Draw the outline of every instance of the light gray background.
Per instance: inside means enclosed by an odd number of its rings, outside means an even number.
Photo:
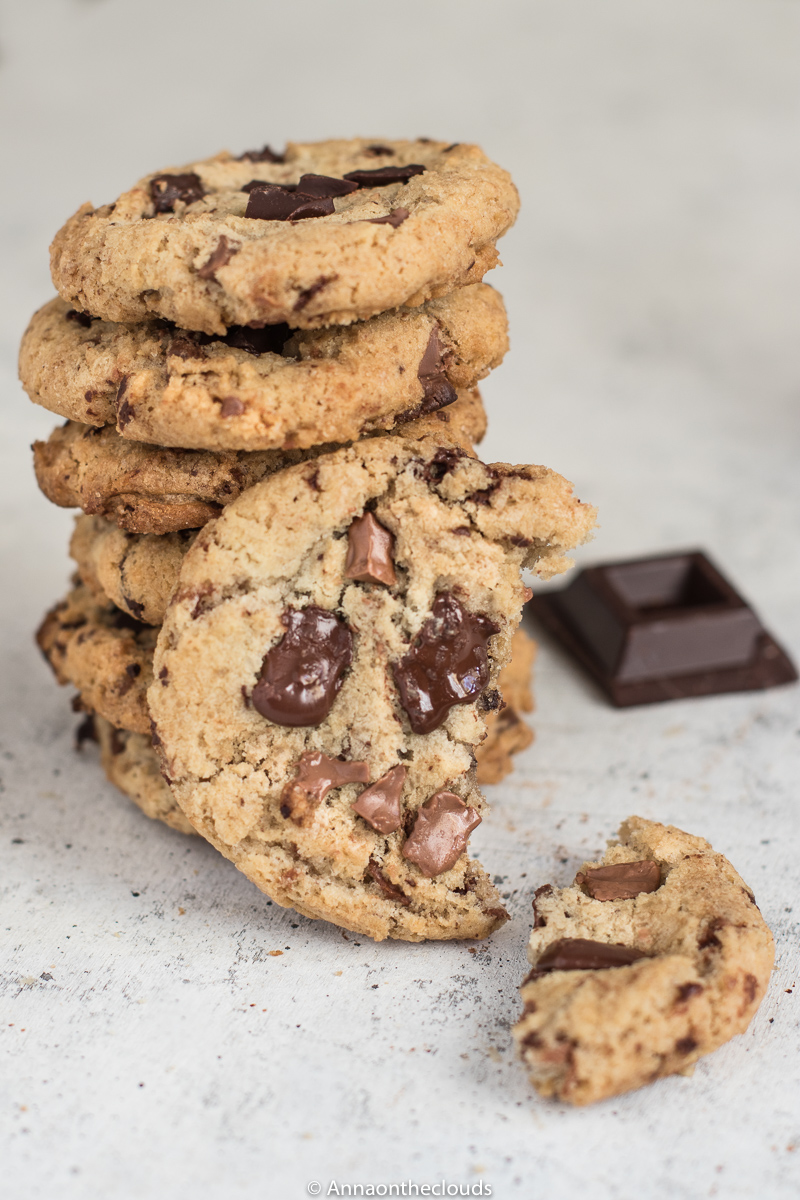
[[[65,588],[70,518],[36,493],[27,445],[55,422],[26,402],[15,379],[16,345],[31,311],[50,296],[46,248],[57,227],[82,201],[107,202],[144,172],[227,148],[354,133],[474,140],[513,172],[523,198],[522,216],[501,247],[506,266],[489,277],[507,297],[513,353],[483,389],[492,420],[485,456],[553,465],[600,507],[601,528],[580,562],[696,544],[710,550],[796,656],[800,653],[798,546],[798,280],[800,276],[800,8],[787,0],[542,0],[258,3],[199,0],[6,0],[0,20],[3,216],[0,230],[3,546],[0,919],[0,1192],[11,1197],[301,1198],[308,1182],[432,1182],[483,1183],[501,1197],[788,1197],[797,1195],[800,1127],[796,973],[800,729],[797,688],[614,712],[546,641],[537,668],[536,741],[508,783],[491,790],[495,809],[472,843],[500,879],[515,919],[485,946],[372,944],[272,907],[209,848],[149,823],[103,781],[91,751],[72,752],[73,714],[31,645],[32,626]],[[751,883],[778,940],[778,967],[768,997],[748,1033],[701,1063],[692,1079],[676,1078],[583,1112],[537,1100],[509,1047],[534,886],[570,876],[632,810],[707,835]]]

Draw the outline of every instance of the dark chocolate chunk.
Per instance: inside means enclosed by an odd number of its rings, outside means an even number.
[[[296,777],[286,784],[281,795],[280,811],[284,817],[289,818],[297,825],[303,824],[332,789],[351,783],[369,782],[369,767],[365,761],[349,762],[330,757],[319,751],[310,751],[303,754],[298,761]]]
[[[426,168],[419,164],[411,164],[404,167],[392,166],[349,172],[344,175],[344,179],[356,183],[359,188],[368,188],[397,183],[407,183],[410,178],[423,173]]]
[[[287,609],[282,619],[287,631],[278,643],[265,655],[259,680],[252,691],[252,704],[260,714],[276,724],[289,727],[318,725],[327,717],[342,685],[343,676],[352,659],[352,634],[348,626],[333,613],[313,604],[302,610]]]
[[[647,956],[641,951],[631,947],[579,938],[561,938],[551,944],[542,954],[528,978],[535,978],[555,970],[596,970],[627,966]]]
[[[702,552],[694,552],[619,562],[586,569],[561,591],[536,594],[529,603],[533,612],[594,677],[613,704],[620,707],[702,695],[766,688],[797,680],[797,671],[788,656],[762,627],[755,613]]]
[[[351,181],[322,175],[310,174],[303,174],[296,186],[298,193],[308,196],[320,198],[344,196],[358,190],[358,185]]]
[[[281,186],[282,190],[291,191],[295,190],[294,185],[274,185],[265,180],[253,179],[242,186],[239,190],[248,194],[257,188],[262,187]]]
[[[263,184],[250,191],[247,207],[244,216],[248,218],[279,221],[298,220],[329,215],[335,211],[332,198],[326,197],[309,197],[277,185]]]
[[[348,548],[345,566],[345,578],[365,582],[380,583],[393,587],[397,581],[392,557],[394,538],[390,531],[378,522],[372,513],[367,512],[352,522],[348,532]]]
[[[300,291],[293,306],[293,311],[298,312],[306,308],[310,301],[326,287],[330,283],[336,280],[338,276],[334,274],[329,276],[319,276],[317,280],[307,288]]]
[[[457,397],[456,391],[445,375],[445,362],[447,351],[440,338],[438,324],[433,325],[425,351],[418,367],[418,377],[422,385],[424,394],[422,401],[414,411],[414,417],[434,411],[454,402]]]
[[[547,923],[546,918],[538,912],[537,902],[542,896],[552,894],[554,888],[549,884],[545,884],[535,890],[532,905],[534,916],[533,929],[545,927]]]
[[[367,223],[383,224],[387,224],[395,228],[402,224],[409,216],[409,210],[403,207],[398,207],[391,210],[389,214],[385,216],[376,218],[366,219]]]
[[[217,339],[234,348],[240,349],[254,355],[260,355],[266,353],[282,354],[283,348],[293,333],[287,324],[281,323],[256,329],[245,326],[231,326],[225,336]]]
[[[217,270],[226,265],[238,251],[239,247],[232,244],[223,234],[219,239],[217,245],[207,261],[197,271],[198,277],[205,279],[215,279]]]
[[[675,1045],[675,1049],[678,1054],[684,1055],[688,1055],[698,1048],[698,1042],[692,1036],[686,1036],[676,1041]]]
[[[99,738],[97,732],[94,713],[88,713],[81,722],[78,727],[75,734],[75,749],[80,751],[86,741],[98,742]]]
[[[369,787],[365,789],[351,807],[374,829],[383,834],[389,834],[401,827],[401,805],[400,801],[407,773],[407,767],[399,765],[390,770]]]
[[[118,388],[115,400],[117,415],[117,427],[120,432],[123,431],[135,416],[135,410],[128,400],[126,396],[129,384],[129,376],[123,376]]]
[[[167,357],[179,357],[185,360],[192,358],[204,358],[203,343],[203,335],[186,332],[177,337],[172,338],[167,344],[165,352]]]
[[[402,856],[416,864],[423,875],[432,878],[450,869],[465,850],[470,832],[481,823],[481,818],[475,809],[468,807],[460,797],[449,791],[442,791],[437,793],[421,806],[412,830],[403,847]]]
[[[381,890],[387,898],[401,904],[406,907],[410,905],[411,899],[400,888],[393,884],[387,879],[374,860],[370,858],[367,868],[367,873],[379,886]]]
[[[455,467],[466,455],[464,451],[451,447],[440,447],[425,466],[422,473],[426,481],[430,483],[438,483],[455,468]]]
[[[72,321],[84,328],[91,328],[92,318],[89,314],[72,309],[65,314],[65,319]]]
[[[391,147],[381,144],[372,144],[365,148],[364,154],[371,157],[390,156],[394,156],[395,152]]]
[[[236,161],[266,162],[280,164],[285,163],[285,155],[277,153],[272,151],[269,145],[265,145],[261,150],[249,150],[240,155]]]
[[[721,917],[714,917],[708,921],[702,934],[698,935],[698,949],[718,949],[723,945],[716,935],[729,924],[728,919]]]
[[[693,997],[702,993],[704,989],[702,985],[696,982],[691,982],[677,986],[677,997],[678,1003],[684,1003]]]
[[[150,182],[150,195],[157,213],[173,212],[176,203],[180,201],[189,205],[203,198],[204,192],[201,180],[195,172],[184,174],[164,174],[154,177]]]
[[[649,860],[636,861],[590,868],[577,874],[575,884],[591,897],[600,901],[607,901],[633,898],[642,893],[653,893],[660,885],[660,869],[656,863]]]
[[[499,626],[484,614],[468,612],[451,593],[441,593],[436,597],[431,614],[415,638],[407,655],[392,667],[403,707],[407,714],[413,731],[418,734],[429,734],[444,722],[452,706],[472,702],[488,684],[490,673],[487,646],[489,639],[499,631]]]

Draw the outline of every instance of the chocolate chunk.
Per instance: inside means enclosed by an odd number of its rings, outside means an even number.
[[[392,166],[349,172],[344,175],[344,179],[356,183],[359,188],[368,188],[397,183],[407,183],[411,177],[422,174],[426,168],[419,164],[411,164],[404,167]]]
[[[549,884],[545,884],[535,890],[532,905],[534,916],[533,929],[545,927],[547,923],[546,918],[538,912],[537,903],[539,898],[553,893],[553,887]]]
[[[613,704],[620,707],[680,698],[770,687],[797,680],[797,671],[787,655],[761,625],[755,613],[703,553],[697,552],[612,563],[583,570],[567,587],[557,592],[536,594],[530,602],[532,610],[598,682]]]
[[[179,357],[185,360],[192,358],[204,358],[205,356],[202,346],[202,335],[185,333],[180,336],[172,338],[167,344],[165,353],[167,357]]]
[[[270,181],[254,179],[242,186],[239,190],[248,194],[255,189],[260,187],[281,186],[283,190],[290,191],[294,191],[295,189],[293,185],[273,185],[268,182]]]
[[[234,348],[240,349],[254,355],[260,355],[266,353],[282,354],[284,345],[294,333],[285,323],[281,323],[256,329],[245,326],[231,326],[224,337],[217,339]]]
[[[330,757],[319,751],[310,751],[303,754],[297,762],[297,776],[288,782],[282,792],[280,810],[283,816],[291,819],[296,825],[302,825],[332,789],[351,783],[369,782],[369,768],[366,762],[347,762]]]
[[[392,557],[394,538],[390,531],[380,524],[372,514],[367,512],[352,522],[348,532],[348,548],[345,566],[345,578],[365,582],[380,583],[393,587],[397,581]]]
[[[394,156],[395,152],[391,147],[381,144],[375,144],[367,146],[363,154],[370,157],[389,156]]]
[[[220,416],[223,418],[238,416],[245,412],[247,406],[238,398],[233,396],[229,396],[222,399],[220,410]]]
[[[384,875],[374,860],[370,859],[367,868],[367,873],[379,886],[384,894],[387,898],[399,903],[406,907],[410,905],[411,899],[398,887],[390,882]]]
[[[454,448],[440,447],[425,466],[422,473],[426,481],[430,483],[436,483],[440,481],[466,456],[464,451]]]
[[[204,279],[215,279],[217,270],[226,265],[238,251],[239,247],[232,244],[223,234],[219,239],[217,245],[207,261],[197,271],[198,277]]]
[[[308,197],[277,185],[265,184],[251,190],[244,216],[248,218],[279,221],[298,220],[329,215],[335,211],[332,198],[326,197]]]
[[[721,948],[722,943],[716,935],[729,924],[728,919],[721,917],[715,917],[708,921],[703,933],[698,936],[698,949],[706,949],[710,948],[717,949]]]
[[[287,631],[278,643],[265,655],[259,680],[252,691],[252,704],[260,714],[276,724],[288,727],[319,725],[327,717],[340,690],[344,673],[352,661],[352,634],[348,626],[333,613],[313,605],[301,610],[287,609],[282,618]]]
[[[401,827],[401,806],[400,801],[407,773],[407,767],[399,765],[390,770],[369,787],[365,789],[351,806],[373,829],[383,834],[389,834]]]
[[[631,947],[579,938],[561,938],[551,944],[543,953],[528,978],[535,978],[555,970],[597,970],[625,966],[648,956],[641,951]]]
[[[648,860],[636,861],[585,869],[577,874],[575,884],[591,897],[600,901],[607,901],[632,898],[642,893],[654,892],[660,885],[660,869],[656,863]]]
[[[310,301],[330,283],[336,280],[338,276],[334,274],[329,276],[319,276],[317,280],[307,288],[300,291],[296,300],[293,306],[293,311],[298,312],[306,308]]]
[[[65,319],[72,321],[84,328],[91,328],[92,318],[89,314],[72,309],[65,314]]]
[[[432,614],[419,631],[407,655],[392,667],[403,707],[407,714],[413,731],[418,734],[429,734],[444,722],[452,706],[472,702],[485,687],[490,677],[487,644],[491,636],[499,632],[499,626],[484,614],[468,612],[451,593],[440,593],[432,606]]]
[[[285,155],[277,153],[272,151],[269,145],[265,145],[261,150],[249,150],[240,155],[236,161],[266,162],[280,164],[285,163]]]
[[[409,216],[409,210],[403,207],[398,207],[391,210],[389,214],[385,216],[377,218],[366,219],[367,223],[386,224],[396,228],[404,222]]]
[[[691,998],[702,993],[704,989],[701,984],[694,982],[690,982],[677,987],[677,999],[679,1003],[684,1003]]]
[[[202,182],[196,173],[164,174],[154,177],[150,182],[149,189],[156,213],[173,212],[176,203],[180,201],[187,206],[203,198],[204,192]]]
[[[117,427],[120,432],[124,430],[127,426],[135,417],[135,410],[126,397],[127,390],[129,385],[129,376],[123,376],[118,388],[115,400],[117,415]]]
[[[412,830],[403,847],[403,856],[417,865],[423,875],[429,878],[434,877],[450,869],[465,850],[470,832],[481,823],[481,818],[475,809],[467,806],[461,798],[449,791],[440,791],[422,805]]]
[[[684,1055],[688,1055],[698,1048],[698,1042],[692,1036],[687,1036],[676,1041],[675,1045],[675,1049],[678,1054]]]
[[[358,190],[358,185],[351,181],[322,175],[310,174],[305,174],[300,177],[297,187],[297,192],[307,196],[322,198],[344,196]]]
[[[438,324],[433,325],[425,351],[418,367],[418,377],[423,387],[424,396],[422,401],[415,411],[415,416],[439,409],[455,401],[457,394],[455,389],[446,378],[445,369],[445,359],[447,351],[440,338]]]
[[[99,738],[97,732],[94,713],[88,713],[81,722],[78,727],[75,734],[75,749],[80,751],[86,741],[98,742]]]

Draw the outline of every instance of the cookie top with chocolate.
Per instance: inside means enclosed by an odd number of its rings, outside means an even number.
[[[176,797],[194,826],[276,901],[376,938],[444,938],[486,935],[506,917],[482,869],[465,855],[467,841],[485,806],[472,774],[474,749],[484,738],[484,714],[499,704],[496,688],[527,593],[519,574],[524,565],[546,576],[566,569],[565,551],[588,537],[595,511],[574,499],[569,483],[543,467],[486,466],[449,442],[386,437],[367,440],[288,469],[249,489],[200,533],[187,554],[159,638],[149,702],[159,751]]]
[[[113,202],[96,209],[86,203],[60,230],[51,246],[51,273],[58,293],[75,309],[112,321],[131,322],[158,315],[185,329],[223,335],[231,326],[287,325],[307,329],[354,322],[403,305],[414,306],[480,279],[499,261],[494,243],[514,222],[519,198],[508,174],[489,160],[477,146],[427,140],[385,142],[353,139],[289,144],[282,155],[251,152],[235,157],[228,153],[147,176]]]
[[[126,440],[110,425],[98,428],[70,421],[54,430],[47,442],[34,442],[34,466],[39,487],[52,502],[63,507],[79,507],[89,514],[106,515],[127,531],[159,534],[202,527],[245,489],[283,468],[312,458],[331,448],[317,447],[307,450],[209,451],[162,447]],[[441,432],[466,448],[483,436],[487,419],[477,390],[463,393],[448,407],[397,427],[404,437],[413,439]]]
[[[35,314],[23,338],[20,353],[20,377],[31,399],[55,413],[92,426],[115,425],[118,433],[128,440],[195,449],[292,449],[355,440],[371,432],[388,429],[454,403],[458,389],[468,389],[500,362],[507,348],[506,317],[500,295],[487,285],[477,284],[415,309],[394,311],[348,327],[294,332],[284,325],[258,329],[234,328],[224,338],[184,332],[159,319],[124,325],[87,317],[56,298]]]
[[[527,955],[533,967],[521,989],[525,1010],[513,1033],[535,1087],[542,1094],[581,1105],[627,1091],[666,1075],[685,1071],[699,1058],[747,1028],[766,991],[774,957],[773,939],[751,892],[727,860],[704,840],[672,827],[633,816],[622,824],[617,840],[611,843],[602,863],[585,863],[571,887],[540,886],[534,898],[534,926]]]

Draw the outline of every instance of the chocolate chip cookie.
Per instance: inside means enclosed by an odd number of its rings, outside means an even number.
[[[91,718],[95,735],[99,743],[101,762],[108,780],[130,799],[147,817],[162,822],[178,832],[192,834],[196,832],[183,814],[161,774],[158,760],[152,749],[149,736],[117,728],[101,717],[96,715]]]
[[[636,1088],[663,1076],[685,1071],[700,1058],[747,1028],[766,991],[774,959],[774,942],[751,891],[726,859],[701,838],[636,816],[625,821],[601,864],[585,863],[570,888],[540,887],[534,899],[535,920],[528,953],[532,968],[520,991],[526,1008],[513,1033],[535,1087],[541,1094],[582,1105]]]
[[[152,662],[157,630],[134,619],[107,600],[99,600],[80,583],[47,614],[36,634],[37,643],[50,664],[60,685],[70,683],[78,689],[80,708],[103,717],[116,727],[147,734],[150,728],[145,692],[152,679]]]
[[[149,697],[156,745],[175,796],[195,828],[278,903],[379,939],[485,937],[507,917],[481,866],[465,854],[468,837],[485,809],[473,771],[474,748],[484,739],[484,716],[502,703],[496,686],[527,594],[519,575],[524,565],[547,577],[566,568],[565,551],[588,537],[596,514],[572,496],[570,484],[544,467],[485,466],[450,442],[373,438],[287,469],[246,491],[200,533],[184,559],[178,584],[160,633]]]
[[[57,291],[73,308],[113,322],[134,322],[158,315],[185,329],[223,335],[231,326],[261,327],[283,323],[303,329],[354,322],[403,305],[414,306],[480,280],[499,261],[494,242],[512,225],[518,209],[518,195],[508,174],[490,161],[477,146],[423,140],[380,143],[354,139],[289,145],[282,155],[251,152],[235,157],[228,153],[147,176],[113,203],[96,208],[85,203],[58,233],[51,247],[51,272]]]
[[[482,784],[498,783],[513,770],[512,756],[527,748],[534,740],[534,733],[519,714],[533,711],[534,705],[531,684],[532,670],[537,648],[536,642],[520,627],[515,632],[512,641],[511,658],[498,676],[498,686],[503,702],[503,708],[486,714],[487,739],[476,749],[476,770],[478,782]]]
[[[162,446],[217,450],[297,449],[328,443],[345,443],[451,405],[459,390],[470,389],[501,361],[508,345],[506,315],[499,294],[485,284],[475,284],[413,310],[393,311],[347,327],[294,332],[287,325],[231,329],[224,338],[189,333],[154,318],[138,324],[117,324],[88,317],[56,298],[35,314],[23,338],[20,353],[20,379],[32,400],[65,417],[92,426],[114,425],[123,438]]]
[[[81,507],[85,513],[109,516],[122,528],[131,532],[160,534],[201,527],[248,487],[287,466],[312,458],[329,448],[281,451],[196,451],[152,446],[123,439],[112,426],[97,428],[70,421],[53,431],[47,442],[35,442],[33,448],[37,483],[49,500],[62,507]],[[403,437],[417,438],[438,430],[465,447],[482,438],[487,421],[478,392],[463,392],[451,406],[402,425]]]

